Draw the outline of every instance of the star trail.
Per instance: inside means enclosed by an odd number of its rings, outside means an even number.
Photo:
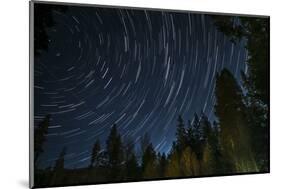
[[[148,132],[156,151],[168,152],[174,139],[178,115],[182,115],[185,121],[192,119],[194,113],[204,112],[211,120],[215,119],[213,109],[215,101],[214,90],[216,73],[227,67],[239,81],[240,70],[246,71],[247,52],[244,47],[244,41],[235,44],[230,42],[228,38],[217,30],[208,14],[183,12],[170,12],[158,10],[137,10],[120,8],[89,7],[69,6],[68,10],[64,12],[54,10],[52,14],[56,23],[54,27],[48,30],[49,38],[49,50],[36,57],[34,62],[35,126],[48,114],[52,115],[48,131],[47,142],[44,147],[46,153],[42,157],[43,166],[48,166],[53,164],[63,147],[67,148],[65,163],[67,167],[81,167],[89,164],[92,145],[99,138],[103,144],[108,135],[111,127],[115,123],[124,140],[133,139],[137,145],[144,133]]]

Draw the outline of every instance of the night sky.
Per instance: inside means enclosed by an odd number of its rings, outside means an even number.
[[[69,6],[66,12],[53,11],[53,15],[56,25],[48,30],[49,37],[49,49],[36,57],[34,65],[35,126],[48,114],[52,115],[46,143],[44,147],[45,151],[41,158],[42,166],[53,165],[63,147],[67,147],[67,154],[65,158],[65,167],[82,167],[89,164],[93,144],[98,138],[104,144],[111,127],[115,123],[124,140],[131,139],[138,144],[141,136],[147,131],[157,152],[168,152],[174,139],[178,116],[182,115],[185,121],[192,118],[195,112],[199,114],[203,111],[210,119],[214,120],[213,106],[215,102],[214,89],[216,73],[223,68],[228,68],[239,81],[240,70],[246,70],[247,53],[242,42],[235,44],[231,43],[228,38],[218,31],[208,15],[184,12],[166,12],[153,10],[135,10],[127,9]]]

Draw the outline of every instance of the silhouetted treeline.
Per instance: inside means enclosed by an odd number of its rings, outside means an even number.
[[[192,122],[190,120],[186,126],[184,120],[179,115],[176,135],[176,139],[173,144],[170,153],[157,153],[154,148],[147,133],[141,139],[141,157],[137,158],[135,145],[133,140],[123,140],[117,130],[117,125],[113,125],[108,136],[105,149],[102,149],[98,139],[93,145],[91,160],[88,167],[76,169],[69,169],[64,166],[64,157],[66,153],[66,149],[64,148],[52,167],[43,170],[39,168],[36,169],[35,182],[38,186],[48,186],[67,185],[83,183],[97,183],[123,181],[144,180],[161,178],[205,175],[218,173],[219,161],[217,155],[221,156],[218,141],[218,129],[217,125],[212,125],[203,113],[199,118],[196,113]],[[38,128],[45,126],[50,117],[47,117]],[[212,157],[214,162],[209,162]],[[42,133],[45,133],[45,130],[41,129]]]
[[[91,160],[88,167],[75,169],[70,169],[64,166],[64,157],[66,153],[66,149],[64,148],[53,166],[44,170],[40,169],[36,169],[35,182],[37,186],[48,186],[71,185],[85,183],[96,183],[143,180],[186,177],[243,173],[263,172],[265,171],[263,162],[268,160],[258,159],[252,140],[255,138],[251,132],[251,126],[249,116],[253,116],[244,102],[244,96],[240,87],[231,73],[227,70],[223,70],[220,74],[217,75],[215,92],[216,98],[215,113],[218,119],[212,123],[202,111],[199,116],[195,113],[192,120],[185,121],[180,115],[176,127],[175,139],[168,154],[156,152],[147,133],[141,139],[141,157],[138,159],[135,151],[135,143],[131,140],[125,140],[121,137],[115,124],[111,128],[109,135],[106,141],[105,149],[102,149],[98,139],[93,145]],[[46,129],[49,118],[48,116],[39,126]],[[45,133],[45,129],[41,129],[41,133]]]
[[[149,136],[145,134],[140,141],[141,151],[141,157],[136,156],[136,149],[133,140],[123,139],[119,133],[117,125],[113,124],[105,144],[105,149],[101,149],[101,142],[97,139],[92,148],[92,156],[89,166],[84,168],[71,169],[64,166],[65,156],[67,152],[65,148],[61,152],[54,165],[45,169],[40,169],[39,166],[35,166],[35,186],[53,186],[113,182],[171,178],[248,173],[269,172],[269,127],[268,123],[269,97],[268,70],[262,70],[268,68],[268,25],[265,19],[241,18],[238,25],[233,24],[231,17],[214,17],[215,22],[219,29],[231,38],[234,43],[242,38],[246,39],[246,48],[250,56],[247,63],[249,68],[247,73],[241,73],[243,85],[239,85],[230,71],[224,69],[216,75],[215,93],[216,101],[214,108],[215,121],[211,122],[202,111],[199,116],[196,112],[191,120],[185,120],[179,115],[176,127],[175,139],[168,154],[156,152]],[[49,116],[35,129],[35,164],[37,165],[38,158],[43,152],[42,146],[48,131]]]

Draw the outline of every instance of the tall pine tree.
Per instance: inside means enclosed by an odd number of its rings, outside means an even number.
[[[176,131],[176,141],[177,149],[179,153],[183,151],[187,144],[187,135],[184,123],[184,121],[181,115],[179,115],[178,119],[178,123]]]
[[[151,179],[156,178],[158,177],[157,170],[157,158],[156,153],[153,147],[152,143],[150,143],[145,150],[143,155],[142,158],[142,175],[144,179]]]
[[[110,133],[106,142],[106,149],[108,156],[108,162],[109,174],[108,176],[109,180],[117,180],[123,176],[121,173],[123,161],[124,161],[124,157],[122,143],[121,137],[117,130],[117,128],[116,124],[114,124],[111,129]]]
[[[247,123],[246,108],[243,102],[243,96],[242,91],[233,76],[228,70],[225,69],[221,71],[220,75],[217,75],[216,84],[216,91],[215,89],[216,98],[215,113],[218,119],[221,132],[222,155],[223,155],[225,166],[224,164],[225,173],[232,173],[251,172],[258,171],[253,155],[249,130],[249,126]]]
[[[43,145],[46,140],[46,136],[48,133],[48,129],[50,121],[50,115],[47,115],[42,122],[39,123],[38,127],[35,128],[34,135],[34,163],[36,168],[38,165],[38,161],[39,157],[43,152]]]
[[[98,159],[99,161],[99,154],[101,150],[100,144],[99,140],[97,140],[94,145],[92,150],[92,154],[90,167],[94,167],[98,166],[99,162]]]

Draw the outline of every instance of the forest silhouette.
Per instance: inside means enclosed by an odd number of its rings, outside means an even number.
[[[234,24],[236,17],[226,16],[212,16],[213,20],[219,31],[223,32],[234,43],[246,39],[246,46],[249,56],[247,61],[248,73],[241,72],[242,85],[239,85],[232,73],[225,68],[216,75],[215,92],[216,102],[213,108],[217,120],[212,123],[202,111],[199,116],[195,113],[192,120],[183,120],[182,115],[178,116],[174,141],[168,154],[160,153],[155,150],[148,133],[141,138],[141,157],[137,157],[134,142],[122,138],[117,129],[123,126],[114,124],[111,129],[105,144],[105,149],[101,148],[99,139],[93,144],[90,164],[86,167],[73,169],[64,166],[67,149],[63,148],[53,166],[46,168],[40,168],[40,158],[44,152],[43,146],[47,141],[48,128],[51,116],[47,115],[43,121],[35,128],[34,141],[35,186],[38,187],[118,182],[162,179],[235,174],[254,173],[262,173],[269,172],[269,19],[263,18],[239,17],[239,24]],[[40,41],[39,46],[35,46],[35,53],[38,57],[43,49],[47,50],[47,45],[43,41],[48,39],[47,33]],[[45,31],[44,27],[53,25],[53,21],[47,20],[47,25],[42,19],[38,27],[41,32]]]

